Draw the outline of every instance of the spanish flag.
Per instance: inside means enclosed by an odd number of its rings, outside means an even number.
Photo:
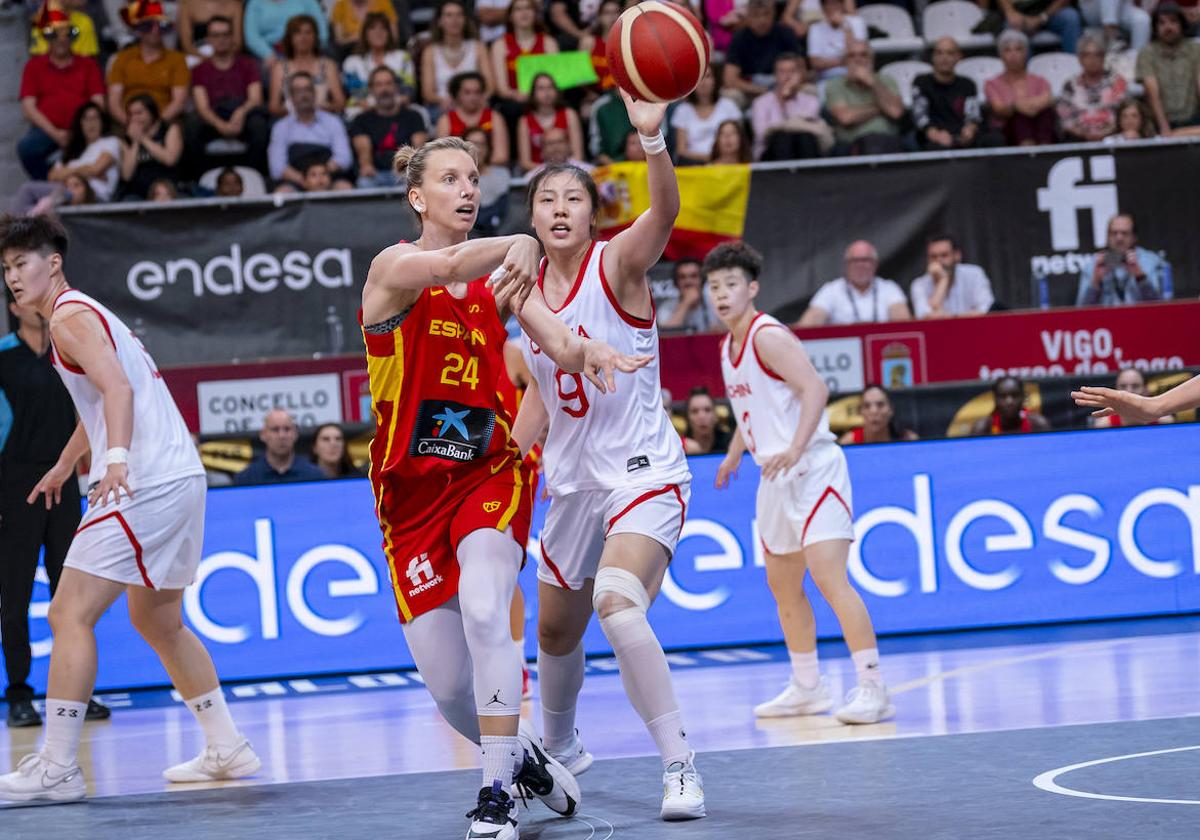
[[[664,256],[669,260],[688,258],[702,259],[718,243],[743,238],[751,175],[749,164],[686,167],[676,170],[681,200],[681,209]],[[593,173],[600,193],[602,207],[597,222],[599,238],[608,240],[632,224],[635,219],[649,208],[650,200],[645,162],[621,162],[599,168]]]

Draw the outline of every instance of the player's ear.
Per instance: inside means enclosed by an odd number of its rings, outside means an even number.
[[[750,297],[752,300],[756,298],[759,291],[759,282],[753,279],[748,282],[748,286]]]

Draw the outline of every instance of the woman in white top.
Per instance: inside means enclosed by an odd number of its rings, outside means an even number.
[[[671,125],[675,132],[676,155],[680,164],[702,164],[710,162],[718,128],[724,120],[741,120],[741,111],[734,103],[718,96],[716,71],[710,64],[694,91],[676,108],[671,117]]]
[[[41,212],[63,203],[82,203],[79,185],[68,186],[67,179],[84,178],[93,197],[87,203],[110,200],[117,186],[119,175],[118,166],[121,155],[121,142],[111,135],[111,122],[106,112],[96,102],[88,101],[76,111],[69,134],[69,139],[62,156],[66,162],[56,163],[49,172],[47,181],[31,181],[20,186],[12,198],[10,210],[17,215],[23,215],[35,208]]]
[[[431,41],[422,53],[420,74],[422,100],[427,104],[445,110],[452,107],[448,90],[450,79],[457,74],[470,71],[479,72],[485,79],[485,98],[489,100],[496,90],[491,67],[485,46],[478,40],[476,27],[462,0],[444,0],[431,27]]]
[[[346,118],[351,119],[369,106],[368,82],[371,74],[378,67],[385,66],[391,69],[401,84],[410,88],[415,88],[415,68],[411,56],[406,50],[398,48],[389,20],[383,13],[373,12],[368,14],[363,24],[359,41],[354,53],[344,60],[342,66],[342,80],[347,95]]]

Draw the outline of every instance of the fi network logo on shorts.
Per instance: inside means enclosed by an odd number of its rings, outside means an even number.
[[[1037,205],[1040,212],[1048,214],[1053,254],[1032,257],[1033,274],[1042,276],[1077,273],[1081,270],[1081,260],[1106,243],[1106,230],[1109,220],[1119,211],[1114,157],[1110,154],[1068,157],[1058,161],[1049,170],[1046,186],[1037,190]],[[1091,227],[1080,225],[1081,216],[1087,216]],[[1081,236],[1083,230],[1091,232],[1089,237]]]
[[[440,574],[436,574],[427,553],[423,553],[409,560],[405,573],[411,583],[411,587],[408,592],[408,597],[413,597],[435,587],[441,583],[443,578]]]
[[[427,400],[422,402],[418,410],[409,451],[410,457],[433,457],[456,462],[469,462],[480,456],[486,449],[495,425],[495,415],[491,410],[464,405],[451,401]]]

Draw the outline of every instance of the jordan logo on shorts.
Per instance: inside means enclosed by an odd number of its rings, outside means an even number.
[[[496,512],[501,507],[501,503],[497,501],[490,501],[488,502],[484,502],[482,506],[484,511],[489,514]]]

